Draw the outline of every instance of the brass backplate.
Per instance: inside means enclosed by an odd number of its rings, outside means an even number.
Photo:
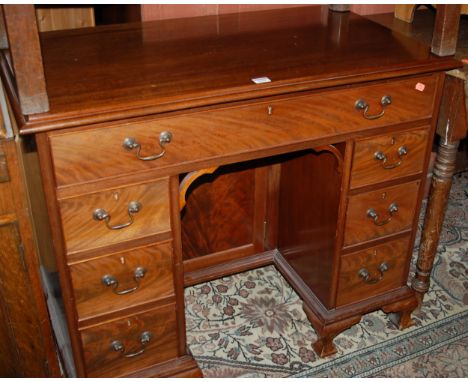
[[[5,153],[1,152],[0,153],[0,183],[3,182],[7,182],[11,179],[9,177],[7,161]]]

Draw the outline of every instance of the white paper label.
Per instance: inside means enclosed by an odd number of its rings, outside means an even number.
[[[252,81],[256,84],[268,83],[271,82],[271,79],[267,77],[260,77],[256,78],[253,78]]]

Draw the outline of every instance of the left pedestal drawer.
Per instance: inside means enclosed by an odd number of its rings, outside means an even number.
[[[146,237],[156,234],[170,231],[169,200],[169,189],[168,178],[163,178],[151,182],[131,185],[63,199],[59,201],[65,243],[68,255],[88,250],[93,250],[110,245]]]
[[[108,322],[81,330],[81,338],[88,377],[119,377],[149,366],[178,357],[177,344],[176,309],[174,303],[159,308]]]
[[[168,241],[157,245],[150,245],[133,249],[129,251],[119,252],[99,258],[81,262],[70,265],[70,270],[79,320],[102,315],[174,295],[172,241]]]

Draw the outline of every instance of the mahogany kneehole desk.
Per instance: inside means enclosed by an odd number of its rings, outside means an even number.
[[[183,287],[273,263],[303,299],[304,309],[319,337],[313,348],[322,358],[336,352],[332,338],[376,309],[397,314],[400,329],[408,328],[417,302],[414,291],[406,285],[445,71],[459,65],[455,60],[432,56],[426,47],[351,13],[330,13],[324,8],[308,8],[189,19],[43,34],[42,46],[51,112],[30,117],[22,128],[22,134],[35,134],[74,357],[78,376],[191,376],[202,375],[186,348]],[[251,78],[267,76],[272,82],[253,84]],[[180,35],[167,38],[167,31],[176,31]]]

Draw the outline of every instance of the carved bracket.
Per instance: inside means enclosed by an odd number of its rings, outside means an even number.
[[[215,166],[217,167],[213,167],[200,170],[191,172],[186,175],[181,182],[179,186],[179,210],[182,211],[186,204],[186,195],[189,188],[193,182],[203,175],[207,174],[211,174],[215,172],[220,166]]]
[[[335,146],[331,145],[325,145],[323,146],[319,146],[312,149],[318,153],[325,151],[329,152],[334,155],[337,160],[338,163],[337,170],[340,175],[342,172],[344,159],[342,154]]]

